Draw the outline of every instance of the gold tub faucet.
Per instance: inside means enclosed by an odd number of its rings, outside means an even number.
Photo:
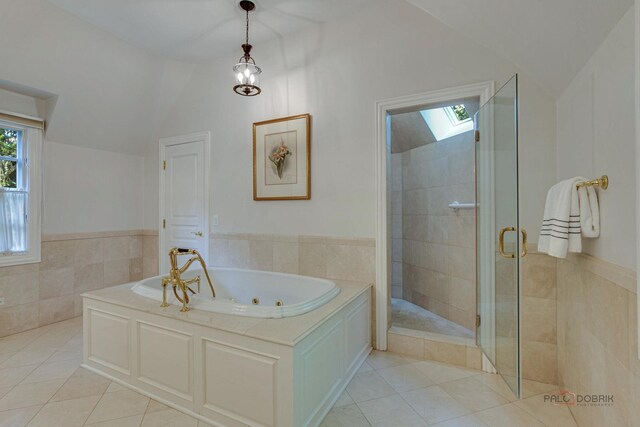
[[[181,276],[191,265],[194,261],[199,261],[202,267],[208,282],[213,298],[215,298],[215,291],[208,273],[206,265],[202,257],[198,251],[194,249],[186,249],[174,247],[169,251],[170,265],[170,271],[169,276],[162,278],[162,283],[163,297],[161,307],[169,307],[166,298],[166,291],[167,285],[172,284],[174,295],[183,305],[180,311],[185,312],[189,311],[189,299],[188,292],[197,293],[188,286],[196,282],[197,286],[197,292],[200,293],[200,277],[199,275],[191,279],[182,279]],[[178,268],[178,255],[193,255],[182,267]],[[178,288],[182,294],[182,299],[178,294]]]

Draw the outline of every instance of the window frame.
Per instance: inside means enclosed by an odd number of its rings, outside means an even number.
[[[16,161],[16,186],[15,190],[23,190],[25,183],[28,179],[24,173],[25,167],[24,160],[27,156],[28,153],[25,153],[25,145],[23,141],[26,131],[23,127],[15,126],[4,126],[0,120],[0,129],[8,129],[20,132],[16,148],[16,157],[4,156],[0,155],[0,161],[4,160],[7,161]],[[0,186],[0,191],[4,191],[1,189],[7,188]]]
[[[6,128],[23,132],[18,144],[18,151],[17,186],[15,190],[0,187],[0,191],[26,191],[28,195],[27,218],[27,240],[28,244],[27,251],[13,254],[0,254],[0,267],[37,263],[41,261],[41,223],[42,189],[43,185],[42,178],[42,149],[43,133],[42,129],[25,125],[7,120],[0,119],[0,128]]]
[[[468,112],[465,107],[464,104],[457,104],[453,106],[443,107],[443,108],[448,117],[451,122],[452,126],[456,127],[468,122],[471,121],[471,117],[468,118],[464,120],[459,120],[454,110],[453,109],[454,106],[458,105],[462,105],[462,106],[468,114]]]

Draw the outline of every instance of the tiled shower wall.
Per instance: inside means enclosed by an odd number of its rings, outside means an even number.
[[[82,311],[82,301],[79,295],[86,291],[117,285],[157,274],[157,232],[137,230],[131,231],[42,236],[42,261],[38,263],[0,268],[0,296],[5,297],[5,305],[0,308],[0,337],[56,322],[80,315]]]
[[[392,283],[391,294],[393,298],[405,298],[403,290],[403,253],[402,206],[402,153],[393,153],[391,156],[391,199],[392,233]]]
[[[472,330],[475,328],[475,210],[454,211],[447,206],[452,202],[471,203],[475,200],[474,177],[474,148],[471,131],[439,142],[427,144],[402,153],[402,195],[401,220],[403,244],[400,255],[403,263],[402,290],[404,299]]]

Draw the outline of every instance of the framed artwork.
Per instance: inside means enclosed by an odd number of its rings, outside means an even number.
[[[253,197],[255,201],[272,200],[310,200],[310,114],[304,114],[289,117],[254,123],[253,128]]]

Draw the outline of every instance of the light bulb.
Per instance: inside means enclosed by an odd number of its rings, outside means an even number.
[[[237,78],[240,84],[241,83],[243,82],[243,77],[242,73],[239,72],[236,77],[237,77]]]
[[[252,75],[250,77],[250,83],[253,85],[255,81],[255,77],[256,76]]]
[[[251,74],[248,68],[249,67],[245,68],[244,75],[246,75],[244,76],[248,78]]]

